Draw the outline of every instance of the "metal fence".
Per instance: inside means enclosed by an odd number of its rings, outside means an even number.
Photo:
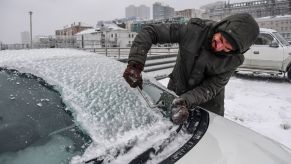
[[[102,45],[101,42],[97,44],[96,40],[78,40],[76,36],[51,36],[47,37],[40,37],[36,40],[33,43],[32,47],[28,44],[6,44],[0,43],[0,50],[12,49],[14,50],[23,49],[27,49],[31,48],[35,49],[46,48],[74,48],[92,52],[105,55],[106,56],[119,59],[128,58],[128,53],[129,55],[131,45],[128,45],[128,47],[117,47],[107,43],[107,44]],[[151,49],[149,50],[148,55],[165,55],[178,54],[178,45],[176,44],[165,44],[161,45],[157,44],[159,45],[153,45]]]

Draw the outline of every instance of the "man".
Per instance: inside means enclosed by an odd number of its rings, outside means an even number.
[[[142,80],[141,71],[143,70],[146,59],[146,55],[152,44],[175,43],[179,43],[179,53],[177,57],[176,64],[171,74],[169,75],[170,79],[168,84],[168,88],[176,93],[179,97],[172,102],[172,119],[174,123],[179,124],[183,123],[188,117],[188,109],[198,105],[206,109],[219,115],[224,116],[224,95],[225,87],[236,68],[243,63],[244,59],[243,55],[253,43],[259,33],[259,29],[258,25],[251,15],[244,13],[229,16],[218,22],[196,18],[191,18],[187,25],[181,24],[155,24],[145,26],[136,37],[130,51],[128,65],[123,75],[125,79],[131,87],[142,87]]]

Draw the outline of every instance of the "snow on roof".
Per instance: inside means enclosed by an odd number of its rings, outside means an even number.
[[[111,23],[113,24],[104,24],[104,27],[109,29],[109,31],[112,31],[123,30],[121,31],[126,30],[124,31],[128,30],[123,28],[116,26],[118,25]],[[101,27],[101,29],[102,29],[102,28]]]
[[[276,30],[265,28],[260,28],[260,31],[263,32],[269,32],[273,33],[274,32],[278,32]]]
[[[287,18],[291,19],[291,15],[279,15],[275,16],[270,16],[258,18],[256,18],[257,21],[266,20],[271,21],[273,19],[282,19]]]
[[[101,29],[99,28],[90,28],[92,29],[87,29],[80,32],[74,35],[82,35],[87,34],[91,34],[95,33]]]

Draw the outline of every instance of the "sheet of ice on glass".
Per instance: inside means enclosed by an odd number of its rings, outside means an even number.
[[[5,51],[0,53],[1,60],[0,67],[5,67],[17,69],[21,72],[26,72],[31,73],[42,78],[48,83],[55,86],[55,89],[61,93],[63,100],[67,107],[67,109],[72,111],[76,121],[91,137],[93,142],[82,157],[75,157],[72,163],[76,163],[104,154],[109,148],[113,147],[122,149],[124,145],[132,141],[136,142],[137,149],[135,155],[141,152],[146,148],[150,147],[151,144],[168,137],[170,133],[169,128],[173,125],[170,121],[164,118],[162,114],[148,107],[147,104],[137,89],[130,88],[123,78],[122,75],[126,65],[117,62],[102,56],[75,50],[61,49],[52,50],[50,49],[37,50]]]

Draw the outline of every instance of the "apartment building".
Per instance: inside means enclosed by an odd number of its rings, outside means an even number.
[[[174,8],[170,7],[169,5],[163,4],[159,2],[157,2],[153,4],[153,19],[155,20],[162,19],[166,19],[171,18],[175,16],[175,12]]]
[[[238,13],[246,12],[250,14],[254,17],[256,18],[263,17],[281,15],[291,15],[291,0],[258,0],[256,1],[252,1],[236,3],[232,3],[226,2],[218,5],[214,5],[205,8],[206,12],[209,14],[209,18],[217,21],[223,19],[223,18],[233,14]]]

